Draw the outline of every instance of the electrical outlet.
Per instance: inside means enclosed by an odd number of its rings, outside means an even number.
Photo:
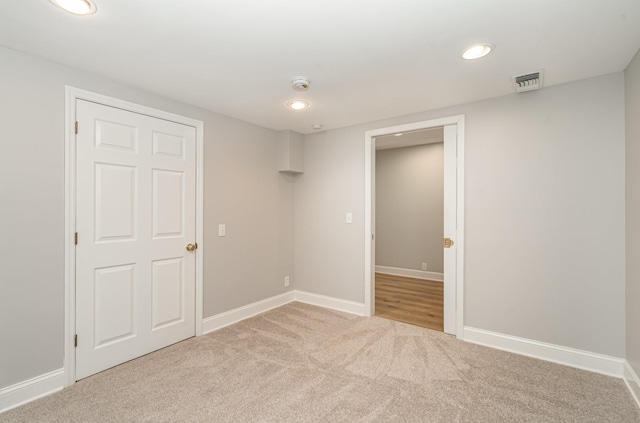
[[[290,282],[290,278],[289,276],[285,276],[284,279],[284,286],[287,287],[289,286]]]
[[[422,270],[425,271],[427,270],[427,263],[424,263],[423,261],[422,266]]]

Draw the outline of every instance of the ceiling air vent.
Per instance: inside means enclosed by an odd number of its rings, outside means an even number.
[[[543,87],[544,73],[543,69],[538,71],[526,74],[514,76],[512,78],[513,84],[515,91],[519,93],[528,91],[537,90]]]

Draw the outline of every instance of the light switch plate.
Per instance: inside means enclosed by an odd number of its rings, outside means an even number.
[[[346,223],[348,224],[352,224],[353,222],[353,214],[351,212],[347,212],[346,215]]]
[[[226,224],[219,224],[218,236],[221,237],[227,236],[226,235]]]

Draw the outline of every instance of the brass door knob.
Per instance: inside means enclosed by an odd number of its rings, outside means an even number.
[[[197,248],[197,244],[187,244],[186,249],[188,250],[186,251],[192,252],[196,250]]]
[[[452,239],[448,238],[444,238],[443,245],[444,248],[450,248],[454,245],[454,241]]]

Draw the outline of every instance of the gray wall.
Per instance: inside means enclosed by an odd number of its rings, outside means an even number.
[[[293,177],[277,173],[275,132],[156,96],[85,73],[0,47],[0,139],[2,150],[0,157],[0,381],[0,388],[61,368],[63,364],[64,276],[64,86],[69,85],[202,120],[205,124],[205,226],[204,311],[206,317],[284,292],[283,277],[293,273]],[[227,237],[217,237],[217,223],[227,223]]]
[[[465,325],[502,333],[619,357],[624,357],[625,296],[624,261],[624,81],[622,72],[534,91],[310,135],[305,140],[305,171],[294,187],[296,288],[353,301],[364,302],[364,252],[364,131],[383,127],[460,114],[466,115],[465,152]],[[344,211],[354,212],[354,225],[344,225]]]
[[[636,374],[640,374],[640,263],[638,259],[640,255],[640,50],[625,71],[626,133],[626,295],[626,358]]]
[[[442,241],[444,229],[444,156],[443,142],[409,147],[378,150],[376,154],[375,196],[376,200],[376,265],[416,270],[420,270],[423,262],[427,263],[428,271],[443,273],[443,254]]]

